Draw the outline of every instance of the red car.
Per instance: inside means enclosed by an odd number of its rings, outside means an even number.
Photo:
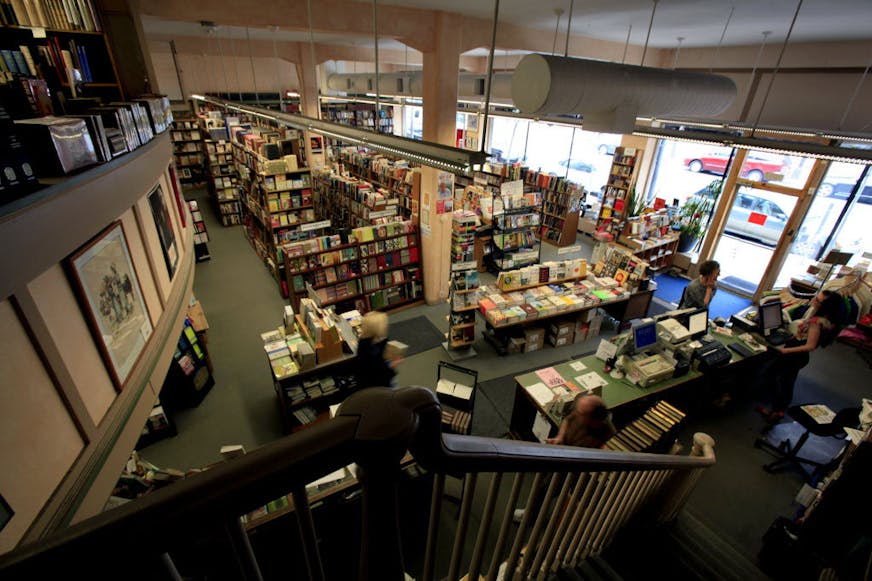
[[[761,181],[766,173],[781,173],[785,167],[785,163],[777,158],[758,153],[750,152],[746,157],[741,177],[754,181]],[[702,171],[724,175],[730,156],[728,152],[712,152],[704,156],[684,159],[684,164],[688,170],[695,172]]]

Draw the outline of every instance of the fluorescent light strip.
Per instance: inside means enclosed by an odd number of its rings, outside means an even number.
[[[438,144],[418,141],[381,133],[368,131],[345,125],[294,114],[281,113],[254,106],[245,106],[229,101],[194,94],[191,98],[243,113],[257,116],[276,124],[319,133],[333,137],[340,140],[397,156],[411,159],[426,165],[465,175],[471,175],[475,164],[481,164],[488,155],[481,152],[474,152]]]

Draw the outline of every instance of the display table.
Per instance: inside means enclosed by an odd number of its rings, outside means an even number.
[[[755,373],[768,358],[770,351],[764,351],[745,358],[731,350],[732,358],[728,365],[706,375],[692,368],[683,376],[665,380],[644,388],[634,384],[626,378],[615,379],[603,370],[604,362],[592,354],[553,366],[553,370],[573,385],[580,385],[576,378],[594,372],[606,382],[602,388],[602,398],[612,412],[615,425],[619,427],[634,418],[643,407],[650,406],[655,400],[666,399],[678,407],[696,407],[701,399],[726,385],[745,385],[730,379],[746,376],[750,373]],[[514,403],[510,424],[511,431],[523,439],[535,441],[532,429],[537,412],[542,414],[551,425],[550,436],[556,435],[560,420],[530,392],[530,387],[543,381],[536,370],[517,376]],[[712,333],[712,337],[727,346],[737,341],[736,337]]]

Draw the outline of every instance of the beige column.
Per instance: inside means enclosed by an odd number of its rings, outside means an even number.
[[[309,44],[298,43],[299,59],[296,64],[297,74],[299,80],[301,97],[300,96],[301,112],[305,117],[320,118],[319,90],[317,61]],[[324,153],[312,154],[310,132],[306,131],[305,149],[309,167],[313,168],[323,166],[325,161]]]
[[[423,140],[454,146],[461,37],[461,20],[458,16],[439,12],[436,16],[434,25],[435,41],[433,51],[423,51]],[[424,280],[424,298],[429,305],[448,299],[450,258],[451,214],[436,215],[436,195],[438,183],[438,170],[426,167],[422,171],[421,194],[421,237]]]

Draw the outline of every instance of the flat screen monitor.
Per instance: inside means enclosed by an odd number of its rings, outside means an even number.
[[[758,308],[758,323],[760,331],[763,335],[767,335],[773,330],[782,327],[782,305],[781,301],[770,301],[765,303],[761,303]]]
[[[637,353],[657,343],[657,333],[656,322],[652,322],[639,324],[633,328],[634,350]]]
[[[693,340],[697,339],[705,335],[708,329],[708,309],[702,309],[690,314],[687,320],[687,327],[690,334],[690,339]]]

